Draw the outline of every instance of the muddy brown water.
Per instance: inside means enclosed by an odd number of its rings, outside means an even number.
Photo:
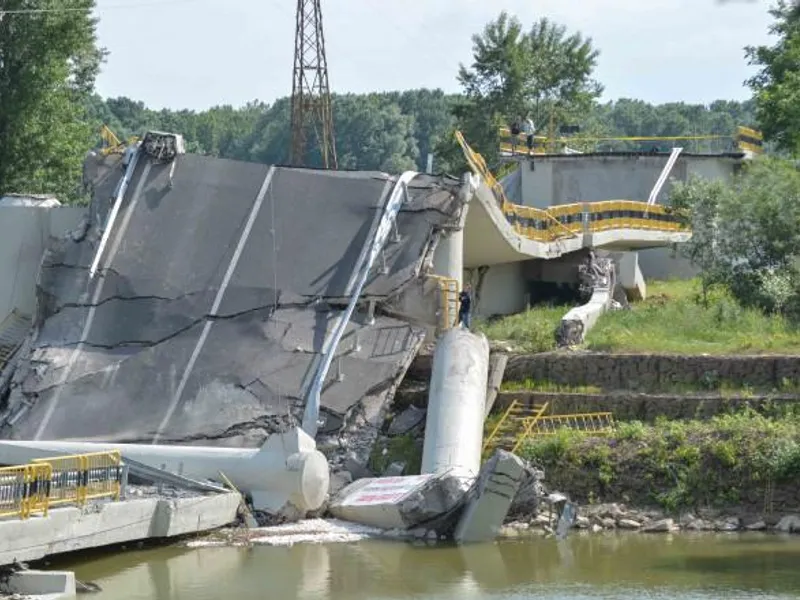
[[[558,600],[611,599],[636,600],[788,599],[800,597],[800,536],[757,535],[630,535],[586,536],[575,535],[562,542],[538,538],[456,548],[447,546],[428,547],[398,542],[366,542],[331,545],[296,545],[292,547],[216,548],[189,549],[174,547],[82,557],[78,563],[57,565],[75,570],[78,578],[99,583],[103,592],[82,597],[100,600],[140,600],[293,599],[312,600],[433,599],[440,600],[548,598]]]

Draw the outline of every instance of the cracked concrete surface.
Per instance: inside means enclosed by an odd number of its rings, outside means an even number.
[[[311,371],[353,285],[353,270],[375,228],[394,179],[379,173],[334,172],[281,168],[189,155],[179,156],[172,186],[167,185],[170,166],[143,159],[137,165],[94,280],[87,275],[103,230],[98,226],[111,208],[111,197],[122,172],[108,169],[107,158],[96,183],[87,234],[68,236],[45,256],[40,274],[36,325],[15,368],[1,436],[19,439],[73,439],[130,442],[152,441],[257,446],[268,433],[295,423],[303,409],[302,400]],[[328,434],[345,425],[350,414],[375,420],[424,339],[426,327],[381,315],[380,307],[415,286],[442,228],[453,227],[461,210],[457,180],[419,175],[409,187],[410,200],[397,218],[399,239],[390,239],[383,264],[374,270],[363,297],[377,301],[378,315],[370,324],[364,305],[349,326],[321,398]]]

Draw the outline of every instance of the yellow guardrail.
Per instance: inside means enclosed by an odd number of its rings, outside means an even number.
[[[456,137],[472,170],[483,179],[495,194],[505,218],[518,235],[538,242],[551,242],[567,237],[575,237],[583,233],[605,231],[617,229],[641,229],[668,232],[688,231],[686,215],[662,205],[649,205],[645,202],[622,200],[613,200],[594,202],[582,202],[550,207],[546,210],[533,207],[514,204],[508,200],[501,185],[490,172],[482,156],[470,148],[461,133],[457,131]]]
[[[547,435],[556,435],[559,430],[566,429],[577,431],[591,435],[607,435],[613,432],[615,425],[612,412],[595,412],[593,413],[578,413],[574,414],[541,416],[533,423],[527,433],[525,438]]]
[[[121,456],[119,450],[78,455],[62,456],[34,460],[33,464],[49,464],[52,468],[52,475],[49,498],[51,505],[73,504],[82,505],[88,500],[103,498],[119,499],[121,488]]]
[[[46,515],[48,508],[48,486],[52,472],[50,465],[44,464],[32,465],[28,465],[0,468],[0,518],[14,516],[24,519],[34,512]]]
[[[459,309],[459,289],[458,280],[438,275],[429,275],[430,278],[436,281],[440,292],[440,320],[439,327],[441,331],[453,328],[456,324],[455,319]]]
[[[679,142],[707,142],[702,145],[706,151],[728,152],[736,150],[763,153],[763,136],[760,131],[740,126],[734,135],[720,135],[716,134],[675,136],[627,136],[561,137],[551,138],[540,135],[534,135],[532,149],[527,148],[527,135],[523,133],[514,136],[508,127],[498,128],[500,153],[515,155],[541,155],[559,153],[570,145],[589,146],[588,151],[599,151],[603,145],[638,143]]]

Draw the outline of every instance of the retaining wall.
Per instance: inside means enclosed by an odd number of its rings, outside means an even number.
[[[641,354],[554,353],[510,356],[505,375],[505,381],[544,381],[563,386],[594,386],[604,390],[662,390],[681,386],[700,389],[716,389],[721,383],[743,387],[748,386],[759,389],[781,389],[800,381],[800,356],[692,356]]]
[[[615,420],[653,422],[660,416],[676,420],[687,419],[706,419],[716,415],[737,412],[744,408],[749,407],[767,416],[776,416],[787,410],[800,410],[800,397],[780,395],[775,396],[729,397],[709,395],[678,395],[625,393],[603,394],[587,394],[543,393],[519,391],[520,392],[501,392],[495,403],[495,413],[504,410],[516,399],[527,406],[540,405],[546,402],[549,404],[547,414],[570,414],[596,412],[612,412]]]

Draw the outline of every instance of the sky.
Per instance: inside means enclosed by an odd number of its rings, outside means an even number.
[[[595,76],[605,86],[604,99],[636,98],[655,103],[678,101],[706,104],[716,99],[742,100],[751,96],[742,82],[754,72],[743,57],[743,46],[770,43],[768,0],[499,0],[322,0],[331,90],[340,94],[436,87],[449,92],[459,91],[456,76],[460,63],[471,63],[472,37],[503,10],[517,16],[526,27],[544,16],[590,37],[601,52]],[[186,108],[198,110],[221,104],[241,105],[256,99],[269,102],[291,93],[296,0],[97,0],[99,41],[110,53],[96,86],[102,96],[128,96],[155,108]]]

